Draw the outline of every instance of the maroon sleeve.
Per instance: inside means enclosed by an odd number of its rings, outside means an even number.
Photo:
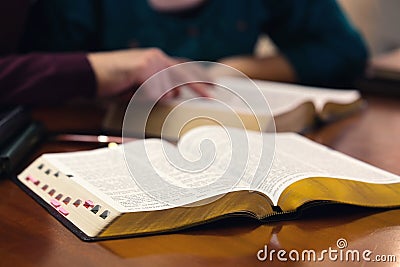
[[[50,105],[65,101],[77,97],[91,97],[95,95],[96,87],[95,76],[85,54],[81,53],[49,54],[48,53],[42,54],[37,53],[33,54],[19,55],[17,53],[21,35],[23,33],[26,19],[32,0],[13,0],[11,1],[0,1],[0,104],[42,104]]]
[[[0,104],[14,104],[53,105],[71,99],[78,97],[94,97],[96,92],[96,85],[95,76],[85,53],[79,53],[43,54],[38,53],[23,55],[12,55],[0,57]]]

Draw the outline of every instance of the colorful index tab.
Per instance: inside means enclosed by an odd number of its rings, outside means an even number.
[[[51,199],[50,203],[55,207],[56,207],[56,208],[61,206],[61,203],[55,199]]]
[[[85,200],[84,204],[82,205],[87,208],[91,207],[95,206],[94,205],[93,201],[89,200]]]
[[[69,213],[69,211],[68,211],[62,207],[60,207],[57,209],[62,215],[67,216]]]
[[[26,180],[31,181],[33,184],[38,185],[40,183],[39,180],[30,175],[26,177]]]

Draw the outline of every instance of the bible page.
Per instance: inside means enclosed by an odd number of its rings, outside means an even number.
[[[147,139],[126,143],[115,148],[105,148],[88,151],[46,154],[43,157],[65,174],[70,176],[70,179],[122,212],[151,211],[186,205],[217,196],[221,196],[232,191],[248,189],[256,171],[263,173],[266,171],[260,171],[257,165],[263,166],[267,164],[257,164],[260,160],[260,148],[257,144],[262,136],[260,132],[252,132],[253,138],[246,138],[248,132],[237,129],[231,128],[231,132],[227,132],[220,127],[209,126],[196,128],[188,132],[180,141],[177,146],[160,139]],[[251,140],[247,146],[240,140],[244,138]],[[262,162],[271,162],[272,158]]]
[[[309,101],[313,102],[317,111],[321,112],[325,105],[325,104],[329,102],[341,104],[349,104],[354,102],[360,98],[360,93],[356,90],[342,90],[307,86],[292,84],[281,83],[265,81],[256,80],[255,82],[259,87],[266,95],[267,97],[270,95],[269,99],[273,102],[276,95],[280,95],[284,96],[290,95],[290,97],[304,101]]]
[[[338,178],[364,182],[381,184],[396,183],[400,182],[400,177],[396,175],[380,169],[339,152],[314,142],[306,138],[294,133],[281,133],[276,135],[276,150],[273,164],[269,173],[264,182],[260,185],[259,190],[269,196],[276,206],[282,191],[291,184],[304,178],[319,177]]]
[[[269,107],[273,116],[277,116],[293,110],[303,103],[314,101],[311,94],[304,94],[295,89],[291,89],[293,85],[281,83],[253,80],[250,82],[246,79],[234,77],[221,77],[215,80],[215,84],[221,86],[216,86],[210,91],[211,97],[230,107],[236,112],[244,114],[252,114],[252,111],[261,118],[266,110],[265,102],[259,97],[262,96],[268,101]],[[216,104],[215,101],[209,101],[200,99],[191,102],[191,107],[212,110],[222,110],[223,106]],[[170,104],[177,105],[189,99],[196,98],[196,94],[189,90],[183,90],[179,98],[171,101]],[[246,103],[251,103],[251,109]],[[258,90],[259,87],[261,94],[257,94]],[[245,96],[245,99],[239,96]]]
[[[360,93],[356,90],[341,90],[317,87],[314,87],[284,83],[256,80],[252,80],[258,87],[268,101],[272,114],[275,116],[289,112],[305,102],[312,102],[315,106],[316,110],[320,112],[326,103],[331,102],[341,104],[349,104],[354,102],[360,98]],[[259,96],[250,93],[256,89],[254,86],[249,86],[249,82],[245,79],[236,77],[230,77],[226,76],[217,78],[214,82],[230,89],[234,92],[241,96],[244,95],[256,98]],[[223,102],[232,107],[238,112],[250,112],[242,100],[226,90],[217,87],[211,91],[212,97]],[[172,103],[176,104],[188,99],[194,98],[195,94],[189,90],[183,90],[180,98],[172,101]],[[197,103],[193,101],[194,107],[203,107],[208,109],[219,108],[211,102],[198,99]],[[264,105],[255,105],[251,106],[257,113],[262,112]],[[251,99],[250,101],[257,103],[258,99]]]
[[[125,162],[122,147],[121,146],[114,148],[104,148],[88,151],[48,154],[44,154],[43,157],[52,164],[58,167],[60,171],[69,176],[71,180],[79,184],[98,197],[121,212],[129,212],[155,210],[170,208],[167,204],[158,201],[150,196],[139,187],[132,178]]]

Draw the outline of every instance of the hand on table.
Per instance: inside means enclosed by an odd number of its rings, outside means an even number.
[[[94,71],[97,82],[97,95],[100,97],[106,97],[123,94],[127,92],[133,92],[133,88],[137,87],[143,83],[149,78],[158,72],[182,62],[167,55],[162,51],[156,48],[148,48],[144,49],[132,49],[107,52],[89,53],[88,59]],[[158,97],[166,93],[164,97],[172,97],[178,94],[179,90],[175,90],[165,93],[170,89],[168,83],[172,83],[165,80],[165,75],[161,75],[158,85],[146,89],[151,97]],[[207,89],[207,85],[200,83],[192,83],[187,86],[200,96],[208,97]],[[176,74],[190,76],[197,75],[192,72],[179,70]],[[169,80],[175,80],[173,76]]]

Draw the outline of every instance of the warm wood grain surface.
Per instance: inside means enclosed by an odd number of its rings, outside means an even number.
[[[321,208],[310,211],[301,218],[295,221],[278,222],[264,225],[245,219],[228,220],[179,233],[146,237],[87,243],[81,241],[42,208],[9,179],[2,179],[0,183],[0,260],[0,266],[178,266],[258,266],[288,265],[288,263],[278,263],[276,256],[273,262],[259,262],[255,254],[266,245],[271,249],[300,250],[313,249],[319,252],[330,247],[337,250],[336,241],[340,238],[345,238],[348,243],[348,249],[371,250],[373,256],[379,254],[394,254],[397,258],[397,263],[375,263],[376,266],[397,266],[400,261],[400,210],[371,210],[359,208],[336,206]],[[351,117],[326,126],[309,135],[312,139],[389,171],[400,174],[400,100],[387,98],[367,97],[369,107],[362,112]],[[43,120],[54,131],[77,130],[99,130],[104,111],[96,107],[75,107],[67,109],[37,109],[34,114],[35,118]],[[94,147],[97,145],[53,142],[45,142],[31,158],[45,152],[81,150]],[[367,262],[332,262],[327,260],[323,263],[307,262],[290,263],[294,266],[359,266]]]

